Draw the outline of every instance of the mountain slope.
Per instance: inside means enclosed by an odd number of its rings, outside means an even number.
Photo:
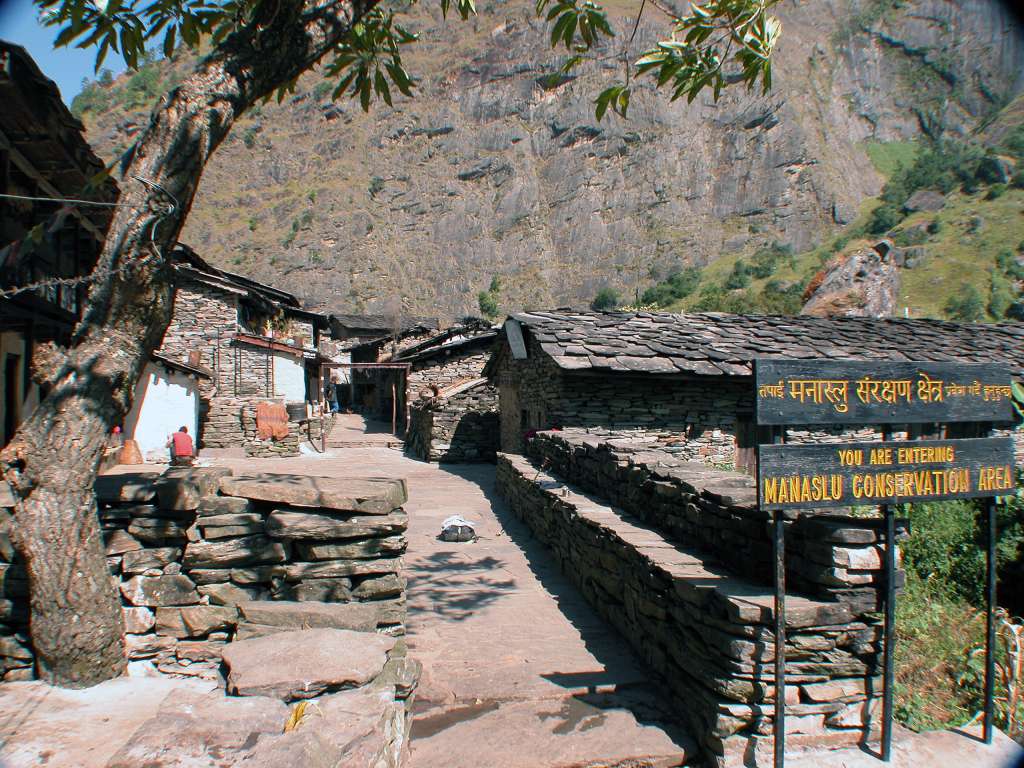
[[[941,0],[785,3],[781,10],[785,31],[775,67],[775,89],[766,97],[728,90],[717,105],[705,96],[687,107],[643,85],[634,96],[628,120],[594,121],[592,98],[622,72],[613,59],[590,65],[571,81],[546,77],[559,63],[527,1],[489,3],[471,22],[444,21],[421,7],[410,23],[424,38],[411,59],[422,80],[417,98],[362,114],[353,102],[330,103],[314,74],[301,80],[296,96],[256,110],[238,125],[207,168],[183,238],[212,261],[301,294],[312,304],[356,311],[373,310],[398,296],[411,312],[457,316],[476,309],[476,294],[501,275],[501,310],[588,302],[603,285],[629,296],[682,265],[705,265],[723,256],[747,254],[776,240],[803,252],[858,215],[863,201],[878,193],[884,180],[867,156],[868,142],[902,142],[931,130],[968,134],[1024,89],[1024,41],[1018,22],[995,0],[946,2]],[[90,138],[108,155],[127,145],[141,118],[131,108],[85,111]],[[657,18],[647,17],[631,50],[636,53],[665,31]],[[120,99],[131,81],[126,77],[109,86],[112,101]],[[154,64],[165,78],[173,67]]]

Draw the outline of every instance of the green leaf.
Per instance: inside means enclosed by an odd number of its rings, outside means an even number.
[[[176,39],[176,28],[171,25],[166,34],[163,43],[163,49],[165,57],[169,58],[174,54]]]
[[[371,82],[369,76],[360,75],[361,82],[359,88],[359,96],[361,106],[364,112],[368,112],[371,99]]]
[[[382,72],[378,69],[375,73],[375,90],[384,100],[388,106],[393,106],[390,89]]]

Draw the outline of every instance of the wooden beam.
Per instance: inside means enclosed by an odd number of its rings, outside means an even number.
[[[10,161],[15,166],[23,173],[37,183],[42,190],[52,196],[60,198],[66,197],[63,193],[41,175],[36,168],[8,139],[0,129],[0,148],[8,153]],[[84,228],[88,231],[102,244],[106,238],[105,233],[92,222],[85,213],[75,207],[71,211],[79,220]]]

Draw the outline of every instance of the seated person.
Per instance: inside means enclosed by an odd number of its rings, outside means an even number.
[[[171,455],[171,464],[175,466],[189,466],[193,464],[195,457],[194,445],[186,426],[182,426],[177,432],[173,433],[168,443]]]

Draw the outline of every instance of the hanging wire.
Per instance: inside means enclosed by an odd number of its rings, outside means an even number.
[[[69,203],[79,205],[88,205],[106,207],[131,207],[128,203],[95,201],[82,199],[68,198],[60,198],[22,195],[7,193],[0,193],[0,198],[40,202]]]
[[[81,285],[109,276],[129,273],[163,256],[155,242],[156,228],[164,219],[172,215],[177,210],[178,202],[176,198],[159,184],[138,176],[131,177],[146,186],[158,194],[166,196],[171,200],[163,211],[156,211],[157,215],[150,232],[150,245],[154,246],[152,253],[141,259],[127,262],[116,268],[97,269],[86,275],[63,278],[50,278],[21,286],[0,290],[0,299],[7,298],[52,287],[65,287]],[[108,207],[135,207],[128,203],[91,201],[82,199],[31,196],[0,193],[0,197],[10,199],[19,199],[40,202],[56,202],[75,205],[88,205]]]

